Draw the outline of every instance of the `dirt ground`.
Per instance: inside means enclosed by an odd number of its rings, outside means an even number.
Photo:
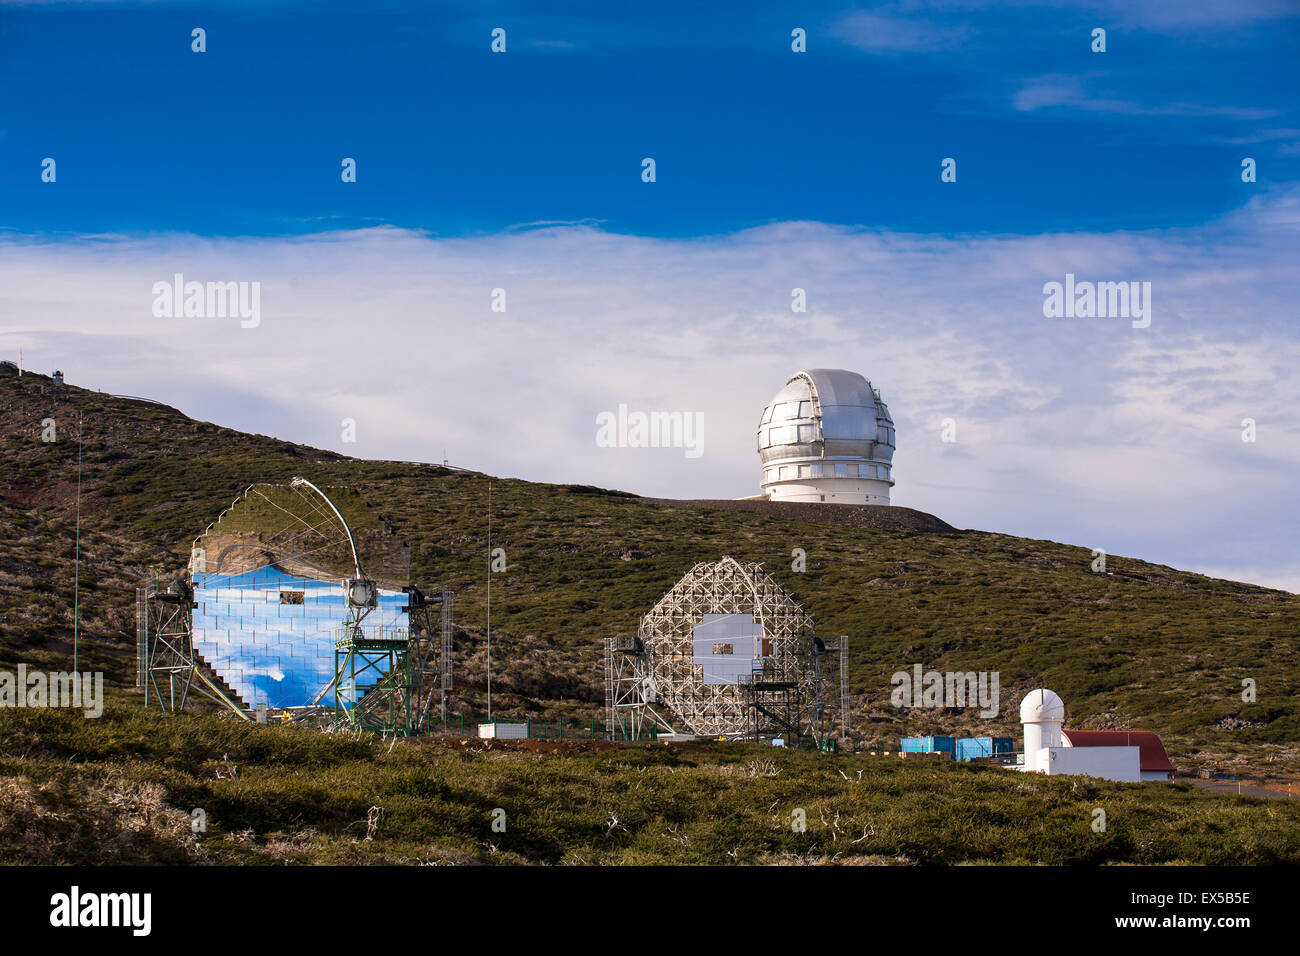
[[[706,508],[735,511],[749,511],[790,519],[832,525],[845,525],[902,531],[950,533],[957,530],[933,515],[905,507],[811,502],[776,502],[763,499],[703,499],[697,500],[653,499],[657,502],[680,507]]]
[[[419,739],[419,745],[471,752],[508,752],[559,755],[570,755],[632,747],[671,747],[681,749],[697,749],[705,745],[687,741],[658,742],[652,741],[631,742],[573,738],[557,739],[532,738],[528,739],[480,739],[476,737],[448,736],[437,735]]]
[[[1256,797],[1266,799],[1300,799],[1300,783],[1295,782],[1273,781],[1264,782],[1246,779],[1232,780],[1188,778],[1176,778],[1179,783],[1189,783],[1198,788],[1215,793]]]

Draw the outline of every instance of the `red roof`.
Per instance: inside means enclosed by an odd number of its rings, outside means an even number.
[[[1140,771],[1173,772],[1175,769],[1168,757],[1162,742],[1158,735],[1149,731],[1092,731],[1062,730],[1063,734],[1070,746],[1077,747],[1121,746],[1137,746],[1139,750]]]

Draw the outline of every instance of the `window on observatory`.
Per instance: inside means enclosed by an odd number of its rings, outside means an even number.
[[[842,462],[837,462],[835,465],[835,477],[847,477],[847,464]]]
[[[798,441],[801,443],[810,443],[815,440],[814,427],[811,425],[798,425]]]
[[[812,417],[812,403],[809,401],[803,401],[799,403],[799,418],[808,418]]]
[[[766,406],[760,424],[766,424],[770,423],[774,410],[773,406]]]
[[[792,477],[792,466],[780,466],[780,476],[783,480]]]
[[[859,466],[854,463],[847,464],[847,475],[850,477],[859,477]]]
[[[819,463],[812,465],[812,478],[819,478],[823,477],[823,466]]]

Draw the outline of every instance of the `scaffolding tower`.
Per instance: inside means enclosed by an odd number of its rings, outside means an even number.
[[[438,718],[445,726],[447,718],[447,703],[452,689],[453,635],[453,614],[454,592],[444,589],[437,598],[427,597],[417,588],[412,586],[405,589],[408,595],[408,603],[402,610],[408,614],[410,625],[410,657],[413,709],[411,732],[417,734],[425,732],[429,724],[434,695],[439,695]],[[436,625],[434,615],[435,608],[439,611]]]
[[[815,636],[811,617],[758,565],[728,558],[697,564],[642,618],[636,637],[607,637],[605,650],[606,732],[612,739],[638,739],[651,730],[732,739],[784,738],[795,746],[810,744],[821,749],[836,749],[847,740],[847,637],[829,641]],[[753,616],[753,669],[730,680],[706,674],[696,646],[696,632],[709,615]]]
[[[412,657],[416,646],[408,629],[382,626],[349,625],[336,629],[335,636],[334,722],[336,727],[377,732],[385,735],[408,736],[414,732],[417,708],[413,703],[418,698],[423,670]]]
[[[136,610],[137,626],[137,687],[143,690],[146,709],[152,704],[168,714],[184,709],[194,692],[245,719],[253,719],[241,700],[206,663],[194,649],[192,635],[193,591],[183,577],[163,584],[156,578],[137,590]]]
[[[662,731],[672,734],[676,733],[670,722],[656,709],[657,699],[648,652],[645,645],[638,637],[607,637],[605,644],[606,696],[606,737],[613,740],[638,740]]]

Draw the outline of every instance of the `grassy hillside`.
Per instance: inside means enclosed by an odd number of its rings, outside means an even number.
[[[1265,772],[1299,770],[1300,597],[1111,555],[1108,575],[1093,574],[1088,549],[979,531],[899,530],[833,522],[811,508],[803,514],[651,500],[600,489],[493,479],[493,545],[506,548],[509,570],[493,581],[493,699],[501,714],[596,716],[603,698],[600,642],[609,631],[632,632],[639,618],[694,562],[726,555],[760,562],[811,611],[822,633],[850,635],[855,734],[863,744],[895,744],[900,732],[1018,734],[1016,705],[1025,689],[1044,684],[1067,701],[1069,725],[1085,728],[1146,728],[1160,731],[1180,769],[1216,764]],[[318,482],[351,485],[412,548],[412,579],[423,587],[457,590],[458,708],[474,713],[483,705],[487,476],[426,466],[362,461],[190,420],[174,409],[65,388],[3,368],[0,375],[0,651],[3,663],[66,664],[70,656],[77,413],[85,414],[82,573],[83,666],[101,668],[124,687],[133,681],[133,588],[153,567],[180,572],[191,540],[250,483],[303,475]],[[961,712],[900,712],[889,706],[890,675],[915,663],[942,670],[999,671],[1002,711],[992,723]],[[1244,703],[1239,694],[1245,677],[1258,683],[1258,703]],[[791,572],[791,550],[807,550],[807,572]],[[46,417],[59,425],[57,442],[40,440]]]
[[[443,739],[392,742],[188,715],[169,718],[115,702],[99,721],[63,711],[0,711],[0,863],[342,863],[437,864],[475,863],[624,864],[671,863],[1160,863],[1261,864],[1300,862],[1300,802],[1206,795],[1185,784],[1116,784],[1078,778],[1031,777],[996,768],[853,756],[834,758],[755,745],[645,745],[532,753]],[[190,824],[195,808],[205,813],[206,831],[197,835]],[[490,826],[497,808],[504,812],[504,833]],[[1099,809],[1105,813],[1105,832],[1093,830]],[[801,833],[792,826],[799,810],[807,824]]]

